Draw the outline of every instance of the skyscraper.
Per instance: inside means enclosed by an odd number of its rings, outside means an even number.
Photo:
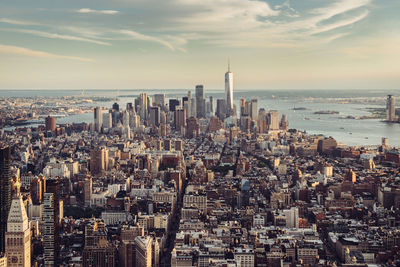
[[[57,118],[48,116],[47,118],[46,116],[45,123],[45,127],[46,131],[49,131],[54,132],[56,129],[56,119]]]
[[[151,267],[152,265],[152,237],[148,236],[139,236],[135,238],[136,248],[136,267]]]
[[[148,105],[147,107],[148,102],[147,95],[146,93],[141,93],[139,97],[139,103],[138,112],[141,119],[142,120],[146,120],[147,118],[147,113]]]
[[[186,114],[185,109],[181,108],[177,108],[174,114],[174,119],[175,129],[180,131],[181,127],[185,127],[186,118]]]
[[[7,147],[0,148],[0,253],[5,253],[5,234],[7,230],[7,219],[11,204],[11,181],[10,177],[11,151],[9,146],[5,146]]]
[[[90,151],[90,170],[93,175],[100,173],[108,169],[108,150],[105,148],[97,148]]]
[[[278,111],[272,110],[267,113],[267,118],[268,130],[279,130],[279,122]]]
[[[224,99],[217,99],[217,102],[216,115],[219,119],[223,121],[225,119],[226,115],[226,100]]]
[[[395,106],[395,100],[393,96],[392,95],[388,95],[387,99],[386,112],[386,120],[390,122],[396,121]]]
[[[233,74],[234,73],[230,72],[230,65],[228,62],[228,70],[225,74],[225,91],[226,107],[226,111],[227,117],[232,116],[233,114],[234,109],[233,100]]]
[[[84,249],[82,255],[82,267],[92,267],[96,266],[101,267],[112,267],[116,266],[116,257],[117,255],[115,247],[109,242],[107,238],[107,234],[104,223],[95,221],[94,223],[85,226],[85,244]]]
[[[100,132],[101,131],[102,123],[102,112],[100,107],[96,107],[95,109],[94,107],[94,128],[96,132]]]
[[[205,116],[205,105],[204,90],[204,86],[202,85],[196,85],[195,89],[196,103],[196,112],[197,118],[204,118]]]
[[[252,120],[257,120],[258,116],[258,104],[257,106],[258,102],[257,99],[252,99],[251,102],[250,116]]]
[[[156,126],[158,127],[160,123],[160,108],[159,106],[155,106],[150,108],[150,122],[151,126]]]
[[[153,99],[153,104],[157,105],[155,106],[163,107],[165,106],[165,102],[166,96],[165,94],[154,94]]]
[[[6,239],[6,244],[5,251],[7,256],[8,266],[23,267],[27,267],[31,266],[31,248],[30,231],[28,219],[24,204],[21,196],[18,192],[17,195],[13,198],[7,222],[7,231],[5,235]],[[19,240],[19,242],[12,242],[15,240]]]
[[[55,259],[56,255],[55,248],[55,234],[56,236],[55,227],[55,217],[54,219],[55,211],[55,202],[53,193],[44,193],[44,201],[43,216],[44,228],[43,232],[44,238],[44,259],[46,267],[51,267],[56,266]]]
[[[46,193],[44,193],[44,199],[43,203],[44,205],[43,212],[44,232],[43,230],[44,243],[43,248],[44,246],[45,267],[49,267],[58,266],[59,264],[58,260],[60,247],[60,241],[59,232],[62,214],[61,215],[60,194],[60,187],[59,180],[55,179],[47,179],[46,182]]]

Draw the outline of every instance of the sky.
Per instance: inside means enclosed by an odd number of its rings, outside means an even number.
[[[0,89],[135,89],[139,88],[164,89],[191,89],[197,84],[204,84],[206,89],[222,89],[228,60],[230,60],[235,90],[260,89],[400,89],[400,1],[396,0],[67,0],[17,0],[19,1],[0,1]]]

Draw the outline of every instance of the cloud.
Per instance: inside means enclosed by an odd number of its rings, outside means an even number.
[[[364,10],[360,15],[346,19],[337,21],[334,23],[333,23],[318,27],[318,28],[312,31],[311,30],[311,34],[317,34],[329,31],[346,26],[350,25],[362,20],[368,16],[369,12],[368,10]]]
[[[44,58],[55,59],[66,59],[71,60],[88,62],[92,62],[93,60],[89,58],[61,55],[55,54],[42,51],[32,50],[27,48],[15,46],[4,45],[0,44],[0,53],[9,54],[13,54],[27,56]]]
[[[120,30],[116,32],[118,32],[133,38],[133,39],[138,40],[149,41],[153,42],[158,43],[170,49],[171,50],[175,50],[174,46],[170,43],[157,37],[146,35],[130,30]]]
[[[20,20],[11,19],[5,18],[0,18],[0,22],[3,23],[15,25],[26,26],[36,25],[40,25],[39,23],[30,21]]]
[[[113,10],[96,10],[88,8],[82,8],[78,10],[76,10],[77,13],[88,14],[90,13],[95,14],[99,14],[114,15],[119,13],[119,11]]]
[[[41,37],[52,39],[58,39],[76,41],[80,41],[84,42],[93,43],[101,45],[112,45],[109,43],[97,40],[87,38],[76,36],[62,34],[45,32],[43,31],[34,30],[26,29],[4,29],[4,30],[29,34]]]

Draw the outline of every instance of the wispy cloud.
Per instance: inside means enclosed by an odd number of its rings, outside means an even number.
[[[171,50],[175,50],[174,46],[168,42],[159,38],[143,34],[130,30],[120,30],[119,32],[126,35],[131,37],[134,39],[138,40],[149,41],[161,44],[164,46],[165,46]]]
[[[71,60],[88,62],[92,62],[93,60],[89,58],[73,56],[60,55],[42,51],[34,50],[22,47],[5,45],[0,44],[0,53],[7,54],[13,54],[27,56],[44,58],[55,59],[66,59]]]
[[[88,8],[82,8],[78,10],[75,11],[78,13],[88,14],[90,13],[95,14],[99,14],[114,15],[119,13],[119,11],[113,10],[96,10]]]
[[[40,23],[31,21],[19,20],[4,18],[0,18],[0,23],[12,24],[13,25],[27,26],[36,25],[40,25]]]
[[[97,40],[81,37],[77,36],[61,34],[42,31],[27,29],[1,29],[3,30],[15,32],[24,33],[41,37],[52,39],[57,39],[75,41],[79,41],[84,42],[93,43],[101,45],[112,45],[109,43]]]

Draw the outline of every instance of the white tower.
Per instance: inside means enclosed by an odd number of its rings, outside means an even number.
[[[228,61],[228,70],[225,74],[225,89],[226,109],[226,113],[227,117],[233,115],[234,108],[233,101],[233,74],[234,73],[230,72],[230,64]]]
[[[31,247],[30,232],[27,214],[24,205],[22,198],[20,195],[13,198],[7,222],[7,231],[5,235],[6,240],[5,245],[6,243],[5,251],[7,256],[8,266],[23,267],[27,267],[31,266]]]
[[[386,114],[386,120],[390,122],[396,121],[395,106],[395,100],[393,96],[392,95],[388,95],[387,99]]]
[[[94,107],[94,119],[95,131],[99,132],[101,131],[102,123],[102,109],[100,107],[96,107],[95,109]]]

